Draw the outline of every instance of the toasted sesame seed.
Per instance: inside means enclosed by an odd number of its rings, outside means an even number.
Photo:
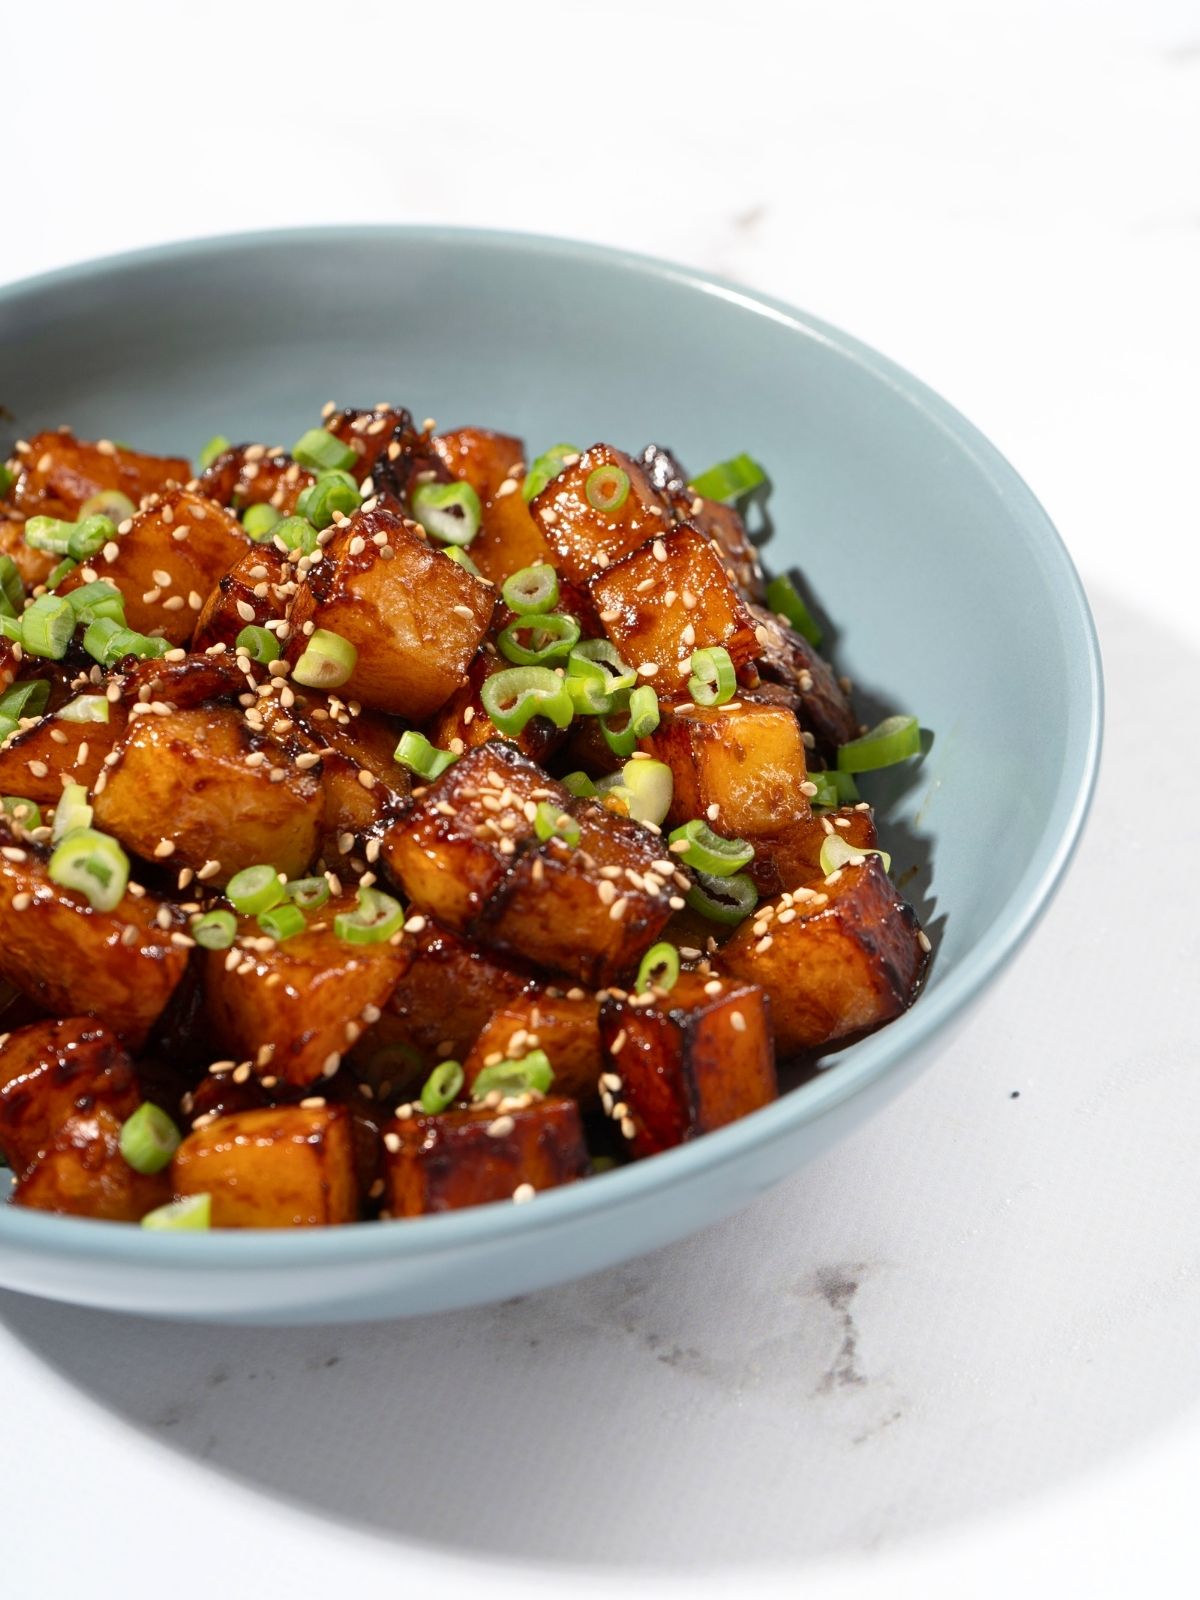
[[[512,1191],[512,1202],[516,1204],[527,1203],[535,1197],[536,1192],[532,1184],[523,1181]]]
[[[511,1115],[504,1114],[495,1118],[487,1125],[486,1132],[489,1137],[496,1138],[507,1137],[515,1130],[515,1121]]]
[[[22,891],[14,895],[12,901],[12,905],[14,910],[19,912],[25,910],[32,902],[33,895],[30,892]]]
[[[248,622],[253,622],[256,614],[255,607],[245,600],[238,599],[235,608],[241,620]]]
[[[636,1134],[636,1127],[631,1117],[625,1116],[620,1123],[620,1131],[623,1137],[630,1140],[634,1138]]]
[[[923,952],[928,953],[932,948],[930,939],[924,930],[918,930],[917,937],[917,942]]]
[[[616,921],[621,919],[625,914],[628,907],[628,899],[625,897],[621,897],[614,902],[610,908],[609,913],[610,919]]]
[[[740,1033],[746,1031],[747,1024],[743,1013],[739,1010],[734,1010],[730,1015],[730,1024],[735,1031]]]
[[[722,992],[723,986],[721,980],[715,978],[704,984],[704,991],[707,995],[712,996],[718,995]]]
[[[398,1153],[401,1147],[401,1141],[399,1135],[393,1131],[389,1131],[384,1136],[384,1141],[385,1147],[389,1153],[394,1154]]]
[[[615,1055],[619,1053],[627,1041],[627,1031],[622,1027],[614,1037],[609,1047],[610,1053]],[[610,1088],[620,1089],[622,1080],[614,1074],[607,1074],[601,1076],[601,1082]],[[610,1082],[609,1078],[615,1078],[615,1082]]]
[[[637,669],[638,675],[647,679],[655,677],[660,670],[658,662],[642,662]]]
[[[341,1058],[339,1052],[333,1051],[326,1057],[321,1070],[321,1075],[326,1078],[334,1076],[338,1070]]]

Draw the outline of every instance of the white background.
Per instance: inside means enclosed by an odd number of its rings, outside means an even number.
[[[742,4],[477,5],[85,6],[68,2],[5,15],[3,279],[95,254],[197,233],[311,221],[435,220],[573,234],[685,260],[790,299],[875,343],[942,391],[995,439],[1043,499],[1080,564],[1101,629],[1111,699],[1106,766],[1088,839],[1052,913],[945,1060],[875,1124],[730,1223],[630,1267],[489,1311],[362,1329],[254,1333],[137,1323],[0,1294],[0,1546],[7,1589],[116,1595],[153,1581],[176,1596],[416,1590],[503,1594],[780,1591],[849,1596],[1196,1594],[1195,1482],[1200,1453],[1200,1058],[1192,1018],[1197,988],[1196,724],[1200,329],[1200,5],[1179,0]]]

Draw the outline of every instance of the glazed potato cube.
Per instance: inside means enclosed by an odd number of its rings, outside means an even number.
[[[747,533],[743,519],[735,508],[726,504],[686,493],[675,500],[676,510],[717,545],[726,571],[744,598],[761,603],[765,596],[765,579],[757,552]]]
[[[429,454],[424,435],[417,433],[410,413],[405,408],[385,406],[371,409],[346,409],[331,415],[323,424],[328,431],[355,451],[357,462],[348,469],[361,485],[369,476],[374,480],[367,490],[379,489],[402,498],[416,455],[425,465]]]
[[[23,1172],[72,1116],[85,1115],[102,1105],[121,1123],[134,1113],[140,1101],[137,1080],[129,1057],[105,1026],[88,1017],[77,1017],[33,1023],[4,1036],[0,1051],[0,1149],[15,1172]]]
[[[818,883],[791,891],[760,907],[723,947],[718,958],[721,970],[740,980],[761,984],[771,998],[777,1052],[782,1056],[817,1047],[892,1019],[912,1004],[928,958],[928,943],[911,908],[899,897],[876,856],[859,866],[846,866]]]
[[[178,1196],[208,1193],[211,1197],[211,1225],[216,1228],[274,1228],[334,1225],[356,1221],[359,1210],[351,1118],[344,1106],[326,1104],[322,1098],[319,1104],[288,1105],[243,1111],[218,1118],[190,1134],[179,1147],[171,1163],[171,1181]]]
[[[466,680],[425,727],[425,734],[438,749],[455,750],[454,740],[461,741],[461,749],[471,749],[492,739],[507,737],[498,730],[483,707],[480,691],[487,678],[509,666],[502,658],[480,650],[469,667]],[[565,734],[548,719],[535,715],[513,741],[522,752],[540,764],[562,743]]]
[[[314,474],[297,463],[284,451],[266,451],[260,445],[239,445],[222,452],[201,475],[197,484],[198,493],[218,505],[239,512],[253,504],[272,504],[285,516],[292,514],[301,495],[314,481]]]
[[[24,537],[25,518],[11,518],[0,519],[0,554],[9,556],[14,562],[28,590],[44,584],[60,558],[50,553],[35,548],[27,544]]]
[[[738,699],[720,707],[663,706],[659,727],[643,745],[671,768],[674,784],[670,821],[675,825],[696,817],[707,819],[714,830],[728,837],[770,835],[811,815],[804,747],[795,714],[783,707],[756,706]]]
[[[776,836],[755,838],[756,857],[748,869],[759,886],[760,895],[767,893],[774,895],[783,889],[811,883],[824,876],[819,859],[824,840],[834,831],[848,843],[864,849],[878,848],[878,836],[870,808],[865,802],[798,821]]]
[[[668,503],[653,487],[643,467],[627,455],[606,444],[596,444],[565,469],[532,502],[529,511],[554,553],[553,563],[568,580],[581,584],[673,526],[675,518]],[[587,483],[593,472],[602,467],[617,468],[629,477],[629,489],[622,503],[613,511],[598,510],[587,497]]]
[[[137,505],[144,496],[183,484],[190,476],[190,464],[184,459],[146,455],[105,441],[91,442],[78,440],[69,431],[41,432],[28,441],[27,448],[17,448],[21,468],[14,490],[14,503],[26,516],[43,515],[74,521],[83,503],[101,491],[117,490]]]
[[[599,1027],[599,1003],[594,995],[578,993],[577,998],[538,987],[508,1002],[489,1017],[463,1063],[466,1085],[469,1089],[482,1069],[498,1060],[519,1058],[534,1048],[544,1050],[554,1072],[553,1092],[587,1104],[595,1099],[602,1060]]]
[[[267,861],[289,877],[301,876],[315,856],[324,803],[319,777],[298,768],[271,739],[249,728],[241,713],[225,706],[132,717],[115,747],[117,758],[93,796],[95,824],[144,858],[169,857],[170,865],[198,870],[214,860],[221,866],[209,881],[220,885],[245,867]],[[170,852],[159,850],[164,839],[174,847]]]
[[[414,793],[408,812],[384,835],[381,860],[408,896],[425,913],[453,932],[468,932],[511,867],[519,848],[534,835],[531,813],[543,798],[565,807],[571,796],[509,743],[496,738],[465,754],[434,783]]]
[[[524,851],[492,894],[476,927],[477,936],[496,947],[592,986],[614,981],[635,968],[670,916],[674,885],[658,864],[664,863],[662,840],[636,822],[616,816],[589,802],[573,802],[569,808],[582,830],[579,845],[572,847],[554,837]]]
[[[634,1004],[630,998],[606,997],[600,1005],[600,1033],[610,1064],[600,1081],[602,1104],[636,1158],[653,1154],[735,1121],[777,1098],[770,1009],[762,989],[751,984],[684,971],[669,992],[658,991],[652,1005]]]
[[[794,697],[798,714],[806,731],[806,744],[810,740],[831,762],[835,759],[837,747],[859,736],[860,728],[847,694],[828,662],[781,618],[759,606],[750,606],[760,644],[759,668],[765,678],[786,687]]]
[[[592,580],[589,589],[608,637],[631,667],[652,664],[658,669],[652,680],[662,693],[682,693],[690,675],[693,650],[723,645],[738,668],[753,660],[759,649],[750,616],[725,571],[713,542],[690,529],[682,528],[652,540]]]
[[[285,617],[291,594],[289,583],[295,577],[295,569],[275,547],[269,543],[248,545],[208,594],[196,623],[192,644],[194,650],[203,651],[221,642],[233,651],[240,632],[249,625],[265,626],[269,622],[279,622]]]
[[[290,733],[308,752],[320,755],[320,781],[323,800],[322,849],[328,857],[332,852],[345,853],[344,839],[347,832],[357,839],[364,834],[376,833],[399,815],[411,787],[409,771],[395,760],[394,753],[401,731],[391,719],[367,710],[352,717],[338,697],[296,692],[293,705],[267,721],[268,729],[281,738]]]
[[[82,784],[91,789],[103,768],[103,763],[126,724],[125,708],[118,703],[108,705],[108,722],[75,722],[51,713],[12,735],[0,748],[0,793],[27,798],[43,806],[57,804],[65,782]]]
[[[294,663],[304,651],[308,625],[333,632],[348,640],[357,650],[356,668],[341,692],[370,706],[420,723],[437,711],[459,686],[487,630],[495,603],[491,587],[453,562],[396,514],[378,510],[356,513],[340,529],[302,581],[292,604],[287,656]]]
[[[57,591],[65,595],[88,581],[87,573],[113,583],[123,593],[126,624],[137,632],[160,635],[176,646],[190,641],[206,597],[222,575],[243,556],[247,545],[236,519],[218,505],[186,490],[174,490],[159,498],[134,517],[128,531],[118,535],[116,558],[110,561],[102,555],[73,569]]]
[[[133,662],[116,680],[122,688],[122,698],[125,703],[160,701],[168,703],[176,710],[190,710],[213,700],[241,695],[248,687],[245,667],[231,654],[208,655],[192,653],[176,659],[155,658]]]
[[[207,1013],[216,1052],[236,1061],[250,1060],[261,1075],[303,1088],[336,1073],[341,1056],[357,1042],[368,1022],[385,1005],[411,959],[402,946],[387,941],[363,945],[341,941],[333,931],[336,914],[355,909],[356,895],[345,894],[328,901],[303,932],[267,948],[204,952],[202,961]],[[255,918],[241,918],[238,938],[263,943]]]
[[[121,1120],[106,1106],[97,1106],[90,1111],[70,1116],[21,1176],[12,1195],[12,1203],[33,1209],[113,1221],[135,1222],[171,1198],[171,1185],[166,1172],[150,1175],[139,1174],[124,1160],[119,1147]]]
[[[167,931],[157,925],[156,915],[166,904],[147,892],[139,898],[128,892],[112,913],[95,911],[81,894],[58,887],[48,878],[45,849],[18,842],[9,830],[0,827],[0,974],[52,1015],[69,1016],[89,1013],[108,1026],[132,1052],[140,1048],[180,980],[187,964],[187,949],[173,942],[173,932],[183,937],[183,917]]]
[[[386,1133],[389,1215],[403,1217],[447,1211],[495,1201],[509,1201],[583,1177],[588,1161],[578,1109],[573,1099],[545,1098],[499,1110],[476,1107],[431,1116],[420,1114],[394,1120]]]
[[[482,510],[481,528],[470,548],[470,555],[485,577],[498,584],[522,567],[544,562],[556,565],[556,556],[521,494],[524,470],[524,446],[518,438],[475,428],[466,428],[435,438],[431,443],[452,477],[470,483],[480,497]]]

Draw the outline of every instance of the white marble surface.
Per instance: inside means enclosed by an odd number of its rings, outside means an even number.
[[[416,17],[395,6],[94,7],[68,3],[7,18],[5,278],[138,242],[289,221],[434,219],[580,234],[687,260],[792,299],[874,342],[946,393],[1004,449],[1047,504],[1080,564],[1101,628],[1110,692],[1108,756],[1091,829],[1061,899],[945,1061],[873,1125],[728,1224],[634,1265],[517,1303],[403,1325],[302,1332],[224,1331],[122,1320],[0,1294],[4,1574],[8,1585],[124,1594],[129,1552],[166,1564],[171,1593],[338,1594],[370,1582],[489,1593],[791,1592],[898,1597],[937,1595],[1196,1593],[1194,1485],[1200,1449],[1199,1071],[1194,1026],[1200,850],[1194,817],[1200,404],[1200,7],[1165,0],[799,5],[462,6]]]

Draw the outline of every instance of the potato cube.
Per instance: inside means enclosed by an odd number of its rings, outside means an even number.
[[[288,453],[280,451],[265,452],[258,445],[241,445],[229,448],[215,459],[199,478],[197,486],[199,494],[221,506],[240,511],[252,504],[273,504],[284,516],[292,514],[301,495],[314,481],[315,475],[295,462]]]
[[[286,723],[307,752],[320,755],[320,782],[323,799],[322,852],[331,859],[335,851],[345,855],[345,835],[352,834],[355,844],[364,834],[376,834],[399,816],[411,787],[409,771],[393,758],[400,732],[391,719],[367,710],[352,717],[338,698],[297,692],[292,707],[279,709],[279,720],[267,719],[268,727],[283,736]]]
[[[899,897],[876,856],[859,866],[846,866],[819,882],[783,894],[778,900],[762,905],[723,947],[717,960],[723,972],[763,987],[771,998],[777,1052],[782,1056],[819,1046],[890,1020],[911,1005],[927,963],[928,943],[911,908]]]
[[[754,838],[756,855],[748,870],[758,884],[760,895],[775,895],[783,889],[811,883],[824,876],[820,864],[820,852],[827,837],[835,832],[848,843],[863,849],[878,848],[878,836],[870,807],[865,802],[797,821],[777,835]]]
[[[232,651],[242,630],[250,625],[264,626],[269,622],[279,622],[285,617],[292,592],[290,585],[295,579],[295,569],[272,544],[254,544],[247,546],[207,595],[196,623],[192,644],[193,650],[202,651],[222,642]]]
[[[578,993],[577,997],[569,997],[560,991],[538,987],[508,1001],[488,1018],[463,1063],[466,1084],[469,1089],[482,1069],[498,1059],[520,1058],[533,1048],[544,1051],[553,1068],[553,1092],[587,1104],[595,1100],[602,1061],[598,1020],[599,1003],[595,995]]]
[[[694,818],[705,818],[715,831],[728,837],[769,835],[811,815],[804,745],[795,715],[786,708],[754,705],[737,699],[719,707],[663,706],[659,727],[643,745],[672,769],[674,788],[669,820],[675,825]]]
[[[276,1228],[333,1225],[357,1221],[359,1210],[351,1118],[344,1106],[321,1103],[288,1105],[237,1112],[217,1119],[190,1134],[177,1149],[171,1165],[171,1180],[178,1196],[208,1193],[211,1197],[211,1223],[214,1228]]]
[[[14,490],[14,504],[26,515],[45,515],[74,521],[83,503],[101,491],[117,490],[137,505],[144,496],[183,484],[190,476],[190,465],[185,459],[151,456],[104,441],[93,443],[76,439],[68,430],[36,433],[18,453],[21,469]]]
[[[547,1189],[583,1177],[589,1163],[578,1110],[574,1100],[547,1097],[501,1110],[480,1107],[395,1119],[386,1133],[389,1214],[406,1217],[458,1209],[484,1203],[528,1198],[528,1192]]]
[[[75,722],[51,713],[30,726],[15,733],[0,747],[0,793],[23,797],[44,806],[57,804],[65,782],[78,783],[89,788],[95,783],[126,722],[125,708],[118,703],[108,705],[108,722]]]
[[[137,1080],[129,1057],[105,1026],[86,1016],[30,1024],[4,1036],[0,1051],[0,1148],[14,1172],[23,1172],[72,1116],[89,1114],[96,1106],[104,1106],[121,1123],[137,1109],[140,1099]]]
[[[480,496],[482,511],[481,529],[471,544],[470,555],[485,577],[497,584],[525,566],[543,563],[556,564],[556,555],[533,517],[521,491],[524,473],[524,448],[520,439],[476,428],[466,428],[435,438],[431,443],[453,478],[469,482]]]
[[[830,761],[835,760],[837,747],[857,737],[861,730],[845,689],[826,660],[781,618],[761,607],[752,604],[750,608],[760,643],[759,668],[764,678],[789,689],[806,734],[806,744],[810,742]]]
[[[357,513],[343,525],[299,586],[292,605],[287,656],[294,663],[305,650],[307,625],[333,632],[348,640],[357,650],[357,664],[342,693],[370,706],[420,723],[437,711],[457,688],[486,633],[495,603],[492,588],[446,557],[398,515],[378,510]]]
[[[761,603],[765,596],[765,579],[757,551],[747,532],[742,517],[735,508],[720,502],[696,497],[686,492],[674,501],[678,512],[716,544],[727,572],[744,598]]]
[[[165,1171],[151,1176],[137,1173],[125,1160],[119,1149],[121,1119],[106,1106],[98,1105],[89,1111],[70,1116],[18,1180],[11,1203],[29,1208],[112,1221],[136,1222],[172,1197],[169,1177]]]
[[[563,470],[530,504],[531,516],[555,554],[553,563],[570,582],[583,583],[674,525],[674,515],[668,503],[653,487],[643,467],[627,455],[606,444],[596,444]],[[593,472],[603,467],[624,471],[629,481],[628,493],[614,511],[599,509],[588,499],[587,484]]]
[[[602,1103],[635,1157],[651,1155],[732,1122],[778,1097],[770,1010],[763,990],[756,985],[685,971],[669,992],[657,992],[652,1004],[638,1004],[643,997],[607,996],[600,1005],[600,1033],[611,1064],[600,1080]]]

